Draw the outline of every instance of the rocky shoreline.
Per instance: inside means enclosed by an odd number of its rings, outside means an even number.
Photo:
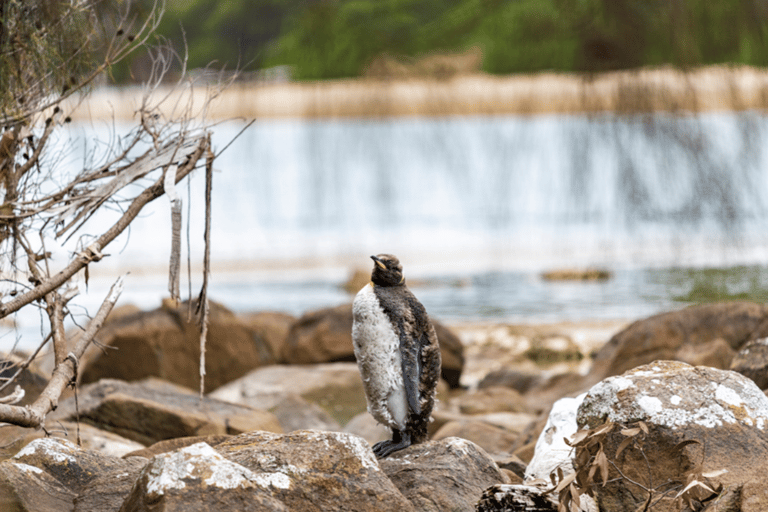
[[[762,464],[747,472],[739,469],[750,458],[738,448],[745,442],[758,451],[768,448],[768,401],[755,382],[765,386],[768,364],[763,341],[768,335],[768,307],[756,303],[736,302],[692,307],[632,322],[590,322],[535,326],[493,324],[437,325],[445,365],[428,441],[377,462],[369,446],[388,435],[368,414],[351,346],[351,307],[347,305],[310,312],[299,318],[269,311],[240,316],[213,304],[209,330],[207,392],[201,399],[197,391],[197,335],[182,303],[144,312],[130,306],[116,310],[102,330],[98,342],[113,349],[92,348],[82,361],[76,400],[71,393],[46,420],[47,434],[14,427],[0,427],[0,510],[122,510],[557,510],[557,503],[577,500],[582,510],[623,510],[643,503],[626,502],[626,482],[662,476],[672,484],[661,490],[647,483],[629,493],[640,501],[650,495],[661,500],[648,510],[683,510],[676,505],[689,497],[705,504],[716,494],[735,510],[757,511],[768,499],[755,483]],[[659,466],[638,471],[637,464],[656,442],[671,446],[682,441],[687,460],[702,458],[697,445],[707,444],[703,467],[688,461],[676,472],[664,468],[677,465],[658,452]],[[31,396],[43,376],[30,369],[25,385]],[[685,480],[700,482],[713,492],[693,495]],[[572,485],[554,487],[575,470]],[[597,486],[603,470],[613,485]],[[579,429],[583,440],[562,444]],[[702,396],[710,396],[712,404],[702,408]],[[719,450],[726,437],[731,444]]]

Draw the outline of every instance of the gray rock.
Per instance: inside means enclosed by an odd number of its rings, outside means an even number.
[[[43,511],[47,510],[104,512],[117,510],[129,491],[144,462],[139,460],[125,460],[82,449],[66,440],[57,438],[35,439],[12,458],[0,463],[0,503],[5,499],[3,510],[16,510]]]
[[[251,432],[237,436],[217,446],[216,451],[229,460],[245,467],[255,473],[268,476],[273,484],[271,488],[273,495],[293,512],[314,511],[379,511],[408,512],[415,510],[382,471],[367,443],[361,438],[350,434],[314,431],[300,431],[281,435],[262,432]]]
[[[274,473],[256,473],[223,457],[207,444],[202,442],[171,452],[157,455],[144,467],[130,494],[121,507],[119,512],[180,511],[265,511],[286,512],[290,510],[273,496],[272,489],[286,485],[285,479]]]
[[[748,342],[736,355],[731,362],[730,369],[744,375],[754,381],[759,388],[764,390],[768,388],[768,338],[759,338]]]
[[[617,449],[627,437],[618,427],[609,432],[602,443],[606,457],[615,463],[622,475],[611,467],[608,485],[595,487],[596,496],[601,510],[635,510],[649,495],[630,480],[651,489],[662,483],[677,490],[682,489],[689,477],[703,478],[696,474],[710,474],[710,486],[723,485],[725,490],[718,499],[720,504],[730,503],[742,512],[764,510],[765,500],[743,501],[740,493],[752,484],[764,485],[768,462],[768,399],[751,380],[735,372],[704,367],[693,367],[681,362],[658,361],[601,381],[589,391],[578,411],[577,421],[579,426],[593,428],[608,421],[631,428],[642,421],[649,433],[636,433],[632,442],[616,457]],[[654,509],[672,510],[674,493],[670,493],[658,502]]]
[[[275,365],[256,369],[245,376],[218,389],[209,395],[211,398],[262,409],[271,409],[278,406],[292,396],[297,395],[309,402],[318,405],[338,423],[343,426],[354,416],[366,410],[366,401],[359,372],[356,363],[328,363],[324,364],[295,366],[287,365]]]
[[[99,381],[79,388],[78,402],[80,420],[147,446],[161,440],[187,436],[221,434],[235,434],[256,429],[280,432],[281,428],[275,416],[268,412],[207,397],[201,403],[196,393],[157,381],[127,382],[109,379]],[[78,417],[74,399],[68,399],[60,403],[58,409],[48,418],[71,421]]]
[[[461,511],[473,510],[483,490],[491,486],[505,482],[505,477],[491,458],[477,445],[469,441],[453,437],[411,446],[379,461],[379,465],[392,481],[411,502],[416,510],[423,512]]]

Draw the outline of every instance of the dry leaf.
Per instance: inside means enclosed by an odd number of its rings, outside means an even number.
[[[572,501],[572,503],[576,505],[577,509],[580,508],[581,504],[580,503],[580,499],[578,491],[572,482],[569,486],[570,494]]]
[[[713,489],[706,484],[698,480],[693,480],[680,491],[675,497],[681,497],[689,491],[693,489],[698,488],[702,489],[708,492],[707,496],[715,493],[714,489]]]
[[[579,445],[587,438],[590,433],[590,430],[581,430],[576,432],[571,436],[571,440],[569,442],[568,438],[564,438],[565,443],[569,446],[575,447]]]
[[[609,432],[614,428],[615,424],[612,422],[608,422],[592,431],[592,437],[595,437],[599,435],[608,433]]]
[[[555,492],[559,492],[573,482],[576,476],[576,475],[575,471],[574,473],[570,473],[570,474],[561,479],[559,483],[555,489]]]
[[[602,485],[605,486],[608,480],[609,466],[608,460],[603,451],[601,450],[596,456],[593,464],[597,465],[600,469],[602,482]]]
[[[614,456],[614,460],[617,460],[621,454],[630,444],[634,442],[634,438],[632,437],[628,437],[622,441],[619,445]]]
[[[704,473],[703,472],[702,477],[707,478],[715,478],[729,472],[728,470],[723,468],[723,469],[713,471]]]
[[[641,421],[639,421],[637,425],[645,434],[649,434],[649,430],[645,422]]]
[[[640,433],[641,429],[638,427],[634,427],[636,428],[627,428],[623,429],[620,431],[622,435],[627,436],[634,436]]]

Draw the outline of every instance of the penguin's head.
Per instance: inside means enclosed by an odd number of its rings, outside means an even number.
[[[402,266],[399,261],[394,255],[386,254],[379,254],[370,258],[375,262],[372,273],[371,280],[375,285],[384,286],[395,286],[404,284],[405,280],[402,271]]]

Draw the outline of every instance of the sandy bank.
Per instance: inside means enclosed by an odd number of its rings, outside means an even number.
[[[382,80],[356,79],[314,82],[267,84],[236,84],[223,91],[207,108],[206,115],[211,120],[238,118],[343,118],[366,117],[526,114],[602,112],[607,111],[625,113],[662,111],[679,112],[761,109],[768,108],[768,69],[717,66],[697,69],[686,72],[670,68],[645,69],[588,75],[546,73],[514,76],[466,75],[444,80],[412,79]],[[98,89],[72,114],[75,119],[132,118],[140,105],[143,91],[140,87]],[[155,98],[165,97],[161,108],[167,116],[175,109],[177,114],[190,105],[193,115],[201,115],[209,89],[205,87],[187,87],[176,90],[162,89],[155,92]]]

